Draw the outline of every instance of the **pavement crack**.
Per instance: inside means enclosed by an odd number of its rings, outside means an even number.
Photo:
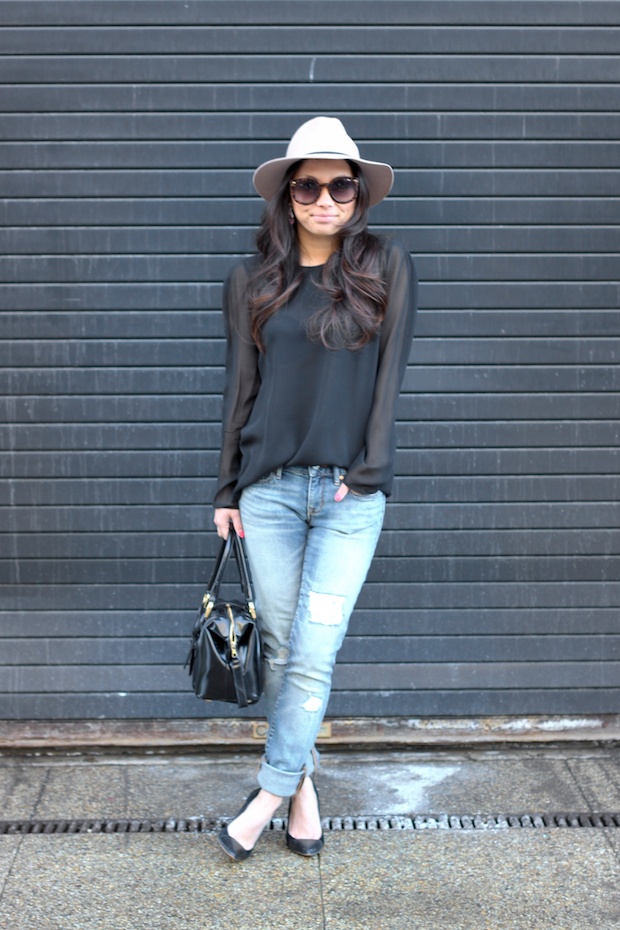
[[[16,860],[24,840],[24,838],[20,837],[18,842],[9,861],[9,864],[3,879],[1,880],[0,887],[0,904],[2,903],[9,880],[12,876]]]
[[[43,778],[41,782],[37,796],[32,809],[31,819],[35,819],[45,791],[47,788],[51,770],[50,767],[47,767]]]
[[[327,918],[325,902],[324,889],[322,870],[321,856],[317,856],[318,864],[319,888],[321,907],[322,926],[323,930],[327,930]]]
[[[590,798],[582,786],[581,782],[572,768],[570,759],[566,759],[565,762],[566,767],[578,791],[585,803],[589,813],[593,813],[594,811]]]

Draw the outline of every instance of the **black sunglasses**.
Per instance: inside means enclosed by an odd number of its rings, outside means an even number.
[[[338,177],[326,184],[320,184],[316,179],[309,177],[290,180],[290,188],[293,199],[299,204],[308,205],[315,203],[319,199],[322,189],[326,187],[330,196],[337,204],[345,204],[351,202],[358,196],[359,179],[351,177]]]

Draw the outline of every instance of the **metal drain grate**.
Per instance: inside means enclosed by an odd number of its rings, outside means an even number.
[[[416,815],[411,817],[378,815],[358,817],[348,816],[323,818],[324,831],[418,831],[422,830],[479,831],[538,828],[548,829],[561,828],[620,828],[620,813],[523,813],[521,814],[469,815],[458,814]],[[221,828],[226,821],[193,817],[176,819],[172,817],[164,820],[92,819],[77,820],[28,820],[0,821],[0,835],[63,835],[145,833],[212,833]],[[269,829],[279,831],[286,829],[287,821],[283,818],[271,820]]]

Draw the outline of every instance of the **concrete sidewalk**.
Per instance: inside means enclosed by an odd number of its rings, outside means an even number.
[[[449,828],[467,815],[620,812],[620,748],[563,748],[379,753],[324,753],[319,785],[326,828],[326,846],[320,857],[305,860],[286,851],[281,821],[264,834],[247,863],[236,864],[223,857],[212,830],[189,832],[0,835],[0,927],[4,930],[164,930],[289,930],[393,930],[420,928],[439,930],[617,929],[620,921],[620,827],[492,827],[485,829]],[[254,784],[255,756],[202,754],[81,755],[0,755],[0,821],[156,820],[202,818],[211,824],[233,814]],[[425,814],[428,821],[416,821],[412,830],[408,817]],[[392,815],[393,823],[410,829],[384,829]]]

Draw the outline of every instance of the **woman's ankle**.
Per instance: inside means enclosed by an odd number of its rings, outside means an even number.
[[[235,817],[229,826],[230,835],[235,836],[236,834],[245,835],[264,829],[284,799],[262,789],[245,809]]]

